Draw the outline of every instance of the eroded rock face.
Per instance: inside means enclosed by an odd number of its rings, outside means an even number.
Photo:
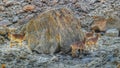
[[[114,37],[118,37],[119,33],[119,30],[115,29],[110,29],[106,31],[105,35],[107,36]]]
[[[74,17],[72,12],[68,9],[64,8],[59,8],[57,9],[53,9],[49,11],[47,11],[39,15],[33,19],[30,20],[29,23],[26,24],[23,28],[21,32],[25,32],[26,34],[26,39],[28,42],[28,47],[29,45],[31,49],[34,50],[38,51],[40,53],[53,53],[60,50],[64,52],[65,53],[69,51],[70,49],[70,44],[75,41],[80,40],[82,40],[84,35],[83,34],[81,30],[81,28],[80,21],[76,18]]]

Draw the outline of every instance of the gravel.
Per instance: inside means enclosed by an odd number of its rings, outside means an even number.
[[[85,67],[92,68],[116,68],[120,63],[120,45],[120,38],[118,37],[118,31],[120,30],[112,30],[113,32],[115,31],[117,36],[115,37],[112,37],[102,36],[98,43],[99,43],[99,47],[98,50],[94,51],[88,55],[87,56],[83,56],[81,60],[81,58],[72,58],[71,55],[64,55],[58,54],[54,55],[40,54],[33,53],[33,54],[25,47],[20,48],[19,46],[16,46],[12,48],[9,48],[9,41],[6,42],[8,43],[0,44],[0,67],[2,63],[6,65],[6,68],[87,68]],[[81,20],[81,24],[83,29],[89,30],[89,26],[92,24],[93,20],[94,19],[90,17],[98,15],[96,16],[109,17],[107,18],[112,17],[118,20],[119,23],[120,15],[120,4],[119,0],[105,0],[105,2],[99,2],[102,0],[0,0],[0,26],[13,26],[18,27],[27,23],[30,19],[39,14],[52,8],[62,7],[66,7],[71,9],[76,17]],[[35,6],[31,9],[23,9],[25,5],[33,5]]]

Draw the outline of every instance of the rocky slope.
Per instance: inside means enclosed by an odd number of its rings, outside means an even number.
[[[53,1],[49,0],[1,0],[0,3],[0,65],[5,64],[6,68],[58,68],[56,67],[63,68],[120,68],[120,40],[119,35],[120,27],[120,5],[119,0],[51,0]],[[106,23],[104,32],[101,32],[103,36],[99,39],[98,44],[98,49],[94,51],[89,51],[89,53],[81,55],[81,57],[73,58],[72,59],[71,54],[64,54],[58,53],[53,55],[47,54],[40,54],[35,51],[32,54],[27,45],[27,43],[25,40],[23,47],[21,47],[17,44],[12,48],[9,47],[10,42],[7,38],[7,32],[9,32],[8,28],[12,28],[18,29],[14,32],[18,33],[21,32],[20,30],[30,22],[30,19],[34,19],[39,15],[44,12],[45,12],[54,8],[58,8],[62,7],[65,7],[71,10],[72,10],[73,17],[74,16],[80,20],[81,26],[83,31],[91,31],[90,29],[92,24],[96,23],[95,20],[101,19],[102,16],[102,20],[104,19]],[[97,28],[100,27],[98,24]],[[8,27],[7,29],[6,26]]]

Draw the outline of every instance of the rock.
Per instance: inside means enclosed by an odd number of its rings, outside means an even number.
[[[9,20],[5,19],[7,20],[4,20],[0,21],[0,26],[7,26],[11,24]]]
[[[70,44],[74,42],[75,41],[79,40],[83,40],[83,32],[81,30],[81,26],[79,20],[75,17],[74,17],[72,13],[69,9],[63,8],[59,8],[57,9],[53,9],[49,11],[44,12],[36,17],[32,19],[21,29],[24,29],[20,31],[23,32],[21,33],[26,32],[26,39],[28,42],[28,44],[32,50],[35,50],[39,52],[40,53],[48,53],[52,54],[56,52],[61,50],[64,53],[68,52],[70,49]]]
[[[15,23],[20,19],[18,18],[20,17],[16,16],[14,17],[12,22]]]
[[[0,21],[4,19],[0,17]]]
[[[33,11],[35,9],[35,5],[25,5],[23,8],[23,10],[28,12],[29,11]]]
[[[0,27],[0,35],[5,35],[8,31],[8,29],[4,27]]]
[[[77,0],[71,0],[69,1],[73,3],[73,4],[77,2]]]
[[[38,57],[37,59],[37,63],[40,64],[45,63],[49,61],[49,58],[43,57]]]
[[[107,36],[114,37],[118,37],[119,33],[119,30],[117,29],[108,29],[105,34]]]
[[[117,14],[114,14],[115,16],[113,16],[108,20],[108,23],[107,23],[107,29],[110,29],[110,28],[116,28],[116,29],[120,30],[120,27],[119,27],[120,25],[119,23],[120,23],[120,17],[119,16],[117,16]],[[118,13],[119,14],[119,13]]]
[[[106,2],[106,0],[98,0],[102,3]]]
[[[53,56],[51,59],[51,61],[58,61],[59,59],[57,56]]]
[[[85,28],[85,27],[89,28],[89,27],[92,23],[94,20],[93,18],[89,16],[84,16],[86,17],[80,18],[81,22],[81,26]]]
[[[0,44],[3,44],[5,40],[6,39],[2,36],[0,36]]]
[[[7,1],[4,1],[5,3],[6,8],[8,6],[10,6],[14,4],[14,1],[10,0],[10,1],[5,0]]]
[[[91,4],[95,3],[97,0],[88,0],[88,3]]]
[[[0,6],[0,11],[4,11],[5,10],[4,6]]]

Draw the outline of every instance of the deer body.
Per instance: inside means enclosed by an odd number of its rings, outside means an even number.
[[[94,45],[96,46],[94,47],[99,47],[97,46],[97,42],[98,40],[100,35],[98,33],[96,36],[91,38],[87,39],[85,43],[88,48],[91,48],[93,44]]]
[[[86,32],[85,37],[87,39],[94,37],[94,33],[96,32],[93,31],[91,32]]]
[[[75,57],[76,55],[76,51],[79,50],[80,50],[81,54],[82,52],[85,48],[85,41],[79,41],[77,42],[76,42],[71,45],[72,51],[72,56]]]
[[[21,35],[23,34],[14,34],[8,33],[8,37],[10,40],[10,47],[14,46],[11,44],[14,42],[18,42],[21,47],[22,45],[22,43],[25,39],[25,34]]]

